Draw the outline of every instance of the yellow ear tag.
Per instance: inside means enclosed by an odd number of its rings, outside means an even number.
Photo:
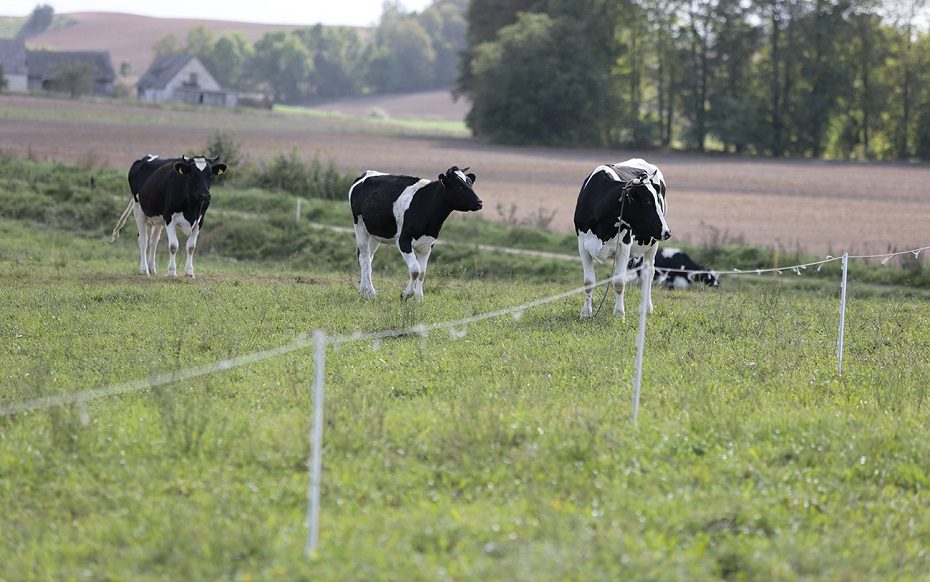
[[[177,170],[179,174],[180,175],[184,175],[184,171],[183,167],[179,167]]]
[[[224,170],[222,169],[217,169],[217,176],[219,176],[224,174]]]

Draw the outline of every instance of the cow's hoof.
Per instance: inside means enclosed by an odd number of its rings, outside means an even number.
[[[405,291],[402,291],[400,295],[401,299],[405,301],[409,299],[412,295],[412,294]]]
[[[592,318],[592,314],[590,310],[582,310],[580,317],[583,319],[587,319]]]
[[[360,295],[365,299],[373,299],[376,295],[376,291],[373,289],[367,289],[363,288],[359,290]]]
[[[620,319],[624,321],[625,321],[625,311],[621,309],[622,310],[619,310],[615,309],[613,313],[614,316],[622,318]]]
[[[193,272],[189,272],[191,273],[186,273],[185,276],[191,279],[195,279],[195,276]]]

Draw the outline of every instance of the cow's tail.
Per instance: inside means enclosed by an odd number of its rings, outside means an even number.
[[[135,200],[131,198],[129,204],[120,217],[115,227],[112,232],[112,236],[110,242],[111,244],[115,242],[119,237],[120,230],[122,229],[127,221],[129,216],[132,213]]]

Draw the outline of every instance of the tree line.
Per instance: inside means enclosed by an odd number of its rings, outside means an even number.
[[[156,56],[182,52],[196,55],[223,86],[243,90],[268,90],[277,102],[295,102],[372,93],[387,93],[452,87],[458,75],[459,56],[465,45],[466,30],[465,11],[468,0],[436,0],[420,13],[406,12],[398,1],[386,1],[379,24],[370,31],[359,32],[355,28],[314,26],[286,31],[268,32],[253,44],[240,32],[227,32],[217,36],[203,25],[190,29],[184,43],[174,35],[163,36],[153,48]]]
[[[711,150],[760,155],[850,159],[930,159],[930,38],[921,12],[926,0],[605,0],[472,0],[467,9],[468,33],[457,90],[474,103],[467,121],[476,135],[507,143],[614,145]]]

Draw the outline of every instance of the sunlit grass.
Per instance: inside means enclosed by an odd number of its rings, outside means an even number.
[[[930,382],[930,303],[902,296],[850,297],[845,375],[836,375],[837,296],[835,287],[799,291],[773,281],[706,292],[655,292],[657,312],[649,319],[643,398],[637,427],[629,421],[636,318],[622,322],[605,314],[582,322],[579,297],[455,331],[331,349],[327,356],[322,543],[314,561],[303,557],[312,358],[305,351],[159,388],[91,402],[84,417],[77,406],[0,418],[0,561],[3,578],[342,579],[500,578],[515,579],[743,578],[752,579],[922,579],[930,569],[928,389]],[[423,305],[400,302],[403,274],[382,273],[375,281],[381,293],[373,302],[359,299],[354,270],[320,270],[287,263],[230,261],[218,249],[199,256],[197,281],[134,275],[133,245],[0,221],[0,404],[127,381],[285,344],[316,327],[339,334],[455,319],[557,293],[575,285],[430,276]],[[635,310],[640,294],[630,290],[627,309]]]
[[[387,130],[395,130],[403,134],[408,132],[425,133],[432,135],[455,137],[471,137],[471,132],[463,121],[449,121],[435,118],[423,117],[390,117],[358,116],[320,110],[311,108],[282,105],[275,105],[274,111],[289,115],[312,118],[361,126],[369,126],[380,131]]]

